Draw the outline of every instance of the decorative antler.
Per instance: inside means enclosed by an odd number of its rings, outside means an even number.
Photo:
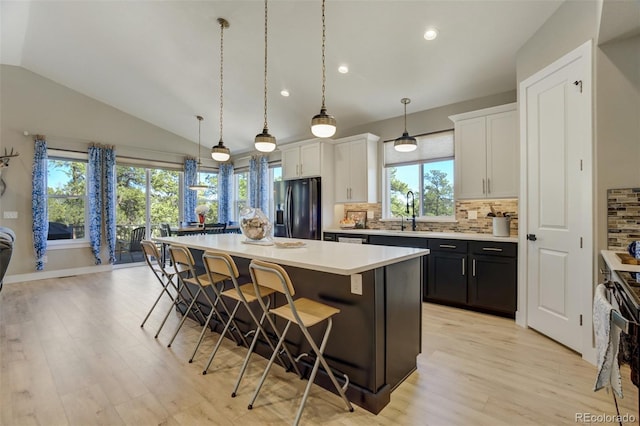
[[[8,167],[9,163],[9,161],[11,158],[19,156],[19,152],[14,152],[14,151],[13,147],[9,153],[6,147],[5,147],[4,151],[4,155],[0,155],[0,168],[7,167]]]

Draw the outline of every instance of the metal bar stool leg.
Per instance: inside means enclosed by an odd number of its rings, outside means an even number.
[[[256,400],[260,390],[278,353],[278,351],[283,344],[285,338],[289,328],[291,324],[290,320],[285,327],[285,328],[267,365],[260,380],[248,405],[248,409],[252,409],[255,401]]]

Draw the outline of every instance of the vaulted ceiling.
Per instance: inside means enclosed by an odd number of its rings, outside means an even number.
[[[207,1],[1,1],[0,62],[20,66],[197,143],[196,113],[205,117],[202,129],[202,146],[211,146],[219,140],[219,88],[220,28],[216,18],[225,17],[231,25],[224,33],[224,142],[235,153],[252,150],[254,136],[263,129],[264,2],[255,0]],[[380,1],[328,0],[326,6],[326,60],[327,68],[326,105],[343,129],[402,115],[401,97],[412,98],[408,113],[515,89],[516,82],[515,65],[516,52],[560,5],[562,0]],[[321,0],[273,0],[269,2],[269,72],[268,81],[269,129],[279,143],[312,138],[309,128],[311,117],[319,112],[321,101]],[[430,43],[422,37],[427,27],[438,27],[439,37]],[[350,72],[341,75],[336,69],[345,63]],[[289,97],[280,96],[282,88],[291,92]]]

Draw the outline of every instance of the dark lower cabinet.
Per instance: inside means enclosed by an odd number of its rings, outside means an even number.
[[[430,254],[428,257],[428,277],[424,296],[424,300],[458,304],[467,304],[467,241],[453,240],[431,239],[429,243]]]
[[[516,245],[512,243],[472,242],[470,246],[470,272],[468,284],[468,304],[473,307],[485,309],[511,316],[515,315],[516,308],[517,282],[517,260]]]

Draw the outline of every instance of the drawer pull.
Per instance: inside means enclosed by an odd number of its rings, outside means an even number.
[[[462,258],[462,276],[465,276],[466,271],[465,268],[465,258]]]
[[[483,247],[484,252],[485,251],[501,252],[504,250],[500,248],[487,247]]]
[[[458,246],[454,245],[444,244],[440,244],[439,247],[441,248],[445,248],[454,249]]]
[[[476,275],[476,259],[474,259],[476,258],[472,259],[472,276],[475,277]]]

